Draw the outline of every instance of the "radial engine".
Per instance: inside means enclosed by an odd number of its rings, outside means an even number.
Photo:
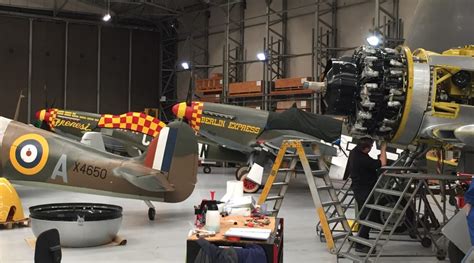
[[[412,52],[407,46],[401,46],[395,49],[364,46],[357,49],[351,57],[347,57],[332,61],[332,67],[327,74],[327,88],[325,98],[327,105],[327,114],[348,115],[348,125],[349,133],[353,136],[371,136],[375,139],[385,140],[398,145],[408,145],[420,140],[433,140],[460,146],[474,146],[474,45],[445,50],[440,54],[420,49]]]

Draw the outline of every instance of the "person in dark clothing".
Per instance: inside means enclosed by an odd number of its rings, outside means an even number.
[[[474,246],[474,209],[473,211],[472,207],[474,204],[474,182],[473,180],[470,184],[468,191],[465,192],[464,197],[466,203],[465,205],[467,208],[466,212],[467,220],[468,227],[471,240],[471,245]]]
[[[384,142],[381,144],[380,155],[379,159],[373,159],[368,155],[373,145],[374,142],[371,138],[366,137],[359,139],[357,146],[350,152],[344,175],[344,179],[348,179],[349,175],[352,180],[351,188],[352,188],[359,212],[359,219],[366,219],[368,213],[368,209],[361,210],[363,205],[377,181],[378,177],[378,170],[381,166],[385,166],[387,163],[386,150],[386,145]],[[367,239],[369,239],[370,228],[366,226],[361,225],[357,236]],[[370,248],[366,246],[357,243],[355,246],[356,252],[368,253]],[[370,203],[373,203],[373,200],[369,200]],[[373,218],[368,219],[373,221]]]

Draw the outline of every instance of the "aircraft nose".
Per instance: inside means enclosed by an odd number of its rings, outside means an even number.
[[[184,119],[190,120],[192,117],[192,111],[193,111],[192,107],[188,106],[187,106],[186,102],[183,102],[176,104],[172,107],[172,111],[177,118],[181,119],[185,118]]]
[[[40,121],[43,121],[45,118],[46,110],[42,109],[44,110],[37,111],[36,114],[36,119]]]
[[[179,117],[177,116],[180,103],[177,103],[179,104],[175,104],[172,108],[172,111],[175,116],[175,117]]]
[[[51,115],[51,114],[50,110],[43,109],[43,110],[38,111],[36,112],[36,116],[37,120],[41,121],[45,121],[49,122],[53,120],[50,119]]]

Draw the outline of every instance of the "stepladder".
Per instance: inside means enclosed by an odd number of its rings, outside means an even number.
[[[269,176],[266,182],[258,201],[259,205],[266,204],[268,212],[275,216],[278,215],[289,186],[291,179],[295,177],[296,173],[303,173],[309,187],[312,199],[316,209],[316,215],[325,238],[328,250],[332,253],[337,252],[336,245],[337,241],[343,238],[352,231],[345,216],[344,210],[338,197],[338,193],[335,189],[329,177],[329,167],[325,160],[321,150],[324,145],[317,141],[305,140],[284,140],[276,157]],[[338,224],[342,230],[337,233],[333,232]],[[310,145],[310,152],[307,147],[302,147]]]
[[[353,192],[351,188],[351,179],[343,180],[342,186],[337,187],[335,186],[338,198],[340,202],[349,224],[351,227],[352,231],[356,231],[358,229],[358,225],[356,223],[354,218],[348,217],[348,210],[355,210],[355,200]],[[321,222],[318,222],[316,226],[316,232],[321,242],[327,242],[321,226]],[[341,224],[331,224],[331,232],[333,235],[337,233],[341,233],[341,234],[345,232]],[[331,218],[337,215],[337,210],[334,206],[330,206],[325,208],[325,212],[327,216]]]

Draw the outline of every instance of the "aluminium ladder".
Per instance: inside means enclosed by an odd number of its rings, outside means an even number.
[[[335,242],[339,239],[343,239],[351,230],[344,213],[341,203],[329,177],[328,168],[321,155],[317,141],[303,140],[285,140],[282,144],[275,160],[270,174],[258,201],[259,206],[268,201],[274,201],[273,209],[267,210],[275,216],[278,214],[289,185],[292,176],[296,174],[297,170],[297,164],[301,163],[306,178],[309,186],[313,201],[315,205],[322,229],[325,236],[327,246],[331,253],[336,253]],[[334,236],[331,230],[333,224],[342,224],[344,231]],[[311,143],[315,154],[307,155],[303,147],[303,143]],[[334,207],[335,213],[330,216],[326,213],[328,207]],[[316,162],[318,167],[316,170],[312,170],[309,160]],[[269,196],[273,187],[279,188],[277,195]],[[288,167],[281,167],[284,160],[290,161]],[[283,175],[283,180],[275,181],[279,175]]]
[[[351,188],[351,180],[352,179],[348,178],[337,192],[338,199],[339,199],[344,212],[346,215],[347,209],[355,209],[355,200],[353,192]],[[326,215],[330,218],[337,216],[337,211],[334,206],[330,206],[325,209]],[[316,232],[319,237],[321,242],[325,242],[325,237],[321,227],[321,222],[318,222],[316,226]],[[331,233],[340,232],[344,232],[344,229],[337,228],[341,225],[339,221],[338,223],[331,225]],[[357,231],[357,226],[354,222],[356,221],[352,218],[347,218],[348,222],[352,229],[352,231]]]
[[[381,255],[383,247],[389,242],[401,223],[406,224],[417,232],[416,222],[414,225],[410,218],[406,218],[408,210],[416,212],[413,206],[413,201],[427,185],[426,180],[427,175],[416,173],[409,173],[420,169],[412,167],[386,167],[387,171],[381,175],[362,207],[356,220],[359,225],[370,227],[376,236],[374,240],[351,235],[351,233],[346,236],[337,252],[338,257],[346,258],[356,262],[376,262]],[[367,254],[361,254],[357,255],[351,252],[355,244],[359,244],[367,246],[370,248]],[[378,213],[388,214],[384,222],[375,222],[372,213]],[[392,206],[386,206],[382,201],[389,199],[396,203]],[[361,219],[359,216],[364,209],[368,210],[366,218]],[[342,252],[345,242],[349,242],[349,246]],[[422,221],[418,221],[424,229],[428,228]],[[435,240],[430,233],[427,233],[431,240]],[[388,172],[390,171],[398,171],[399,173]],[[376,257],[372,261],[370,257]]]

